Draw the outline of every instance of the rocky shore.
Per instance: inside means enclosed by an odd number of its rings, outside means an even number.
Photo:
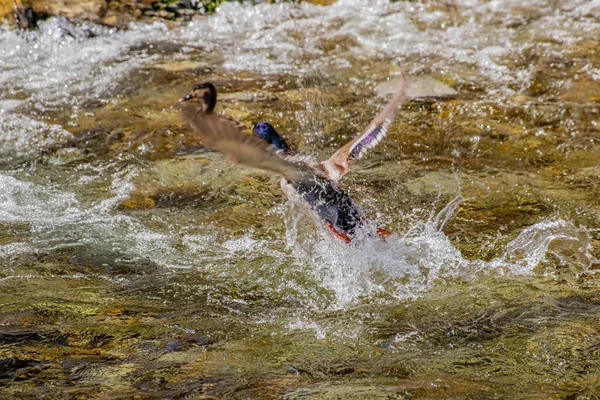
[[[49,1],[37,0],[4,0],[0,5],[0,20],[14,27],[25,29],[32,29],[36,27],[38,21],[45,19],[51,16],[62,16],[71,20],[86,21],[122,28],[132,21],[143,20],[150,22],[157,19],[173,21],[184,20],[189,20],[195,15],[213,11],[223,0],[82,0],[53,0]]]
[[[240,1],[238,0],[48,0],[1,0],[0,5],[0,23],[8,23],[9,26],[24,29],[33,29],[37,26],[37,22],[52,16],[61,16],[76,22],[80,21],[91,22],[114,27],[125,28],[129,22],[138,20],[150,22],[155,20],[178,21],[185,21],[190,19],[194,16],[212,12],[224,1]],[[314,0],[310,3],[323,4],[331,4],[335,0]]]

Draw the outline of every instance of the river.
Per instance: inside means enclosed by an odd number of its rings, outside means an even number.
[[[51,18],[34,31],[0,30],[0,396],[7,398],[377,398],[419,399],[598,398],[600,391],[600,283],[596,280],[600,259],[600,7],[599,1],[384,1],[340,0],[329,6],[300,3],[244,5],[224,2],[216,12],[182,24],[134,23],[124,30]],[[276,175],[228,163],[220,155],[198,146],[179,116],[177,101],[199,81],[213,81],[220,91],[218,109],[250,124],[270,120],[294,148],[323,160],[363,128],[386,103],[390,85],[403,71],[411,76],[413,97],[400,108],[386,138],[340,182],[374,224],[395,232],[386,242],[371,237],[348,246],[330,236],[308,213],[284,198]]]

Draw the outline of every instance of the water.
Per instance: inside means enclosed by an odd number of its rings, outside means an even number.
[[[221,5],[217,13],[180,26],[132,24],[126,32],[94,26],[74,26],[64,19],[49,19],[35,32],[0,31],[0,391],[4,396],[79,397],[152,396],[166,397],[405,398],[594,398],[600,390],[597,372],[599,232],[599,193],[600,5],[593,1],[551,2],[399,2],[343,0],[326,7],[310,4]],[[220,109],[248,123],[271,119],[294,148],[323,159],[361,129],[385,102],[383,84],[402,70],[412,74],[421,94],[452,87],[458,94],[440,98],[415,98],[403,106],[386,139],[356,166],[342,183],[372,222],[395,232],[386,242],[369,237],[347,246],[331,238],[301,207],[283,199],[276,176],[226,163],[219,155],[199,149],[177,116],[176,101],[200,80],[212,80],[220,88]]]

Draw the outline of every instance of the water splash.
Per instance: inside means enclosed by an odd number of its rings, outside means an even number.
[[[557,11],[553,2],[537,0],[526,5],[536,9],[537,19],[521,25],[523,1],[458,1],[453,11],[428,9],[426,4],[407,2],[340,0],[328,8],[301,2],[250,6],[228,3],[222,5],[216,14],[170,30],[164,24],[131,24],[128,31],[118,31],[91,25],[86,29],[73,26],[63,19],[51,19],[41,23],[39,32],[19,32],[0,27],[0,148],[0,158],[9,160],[11,155],[34,156],[43,149],[71,138],[66,130],[37,118],[34,113],[64,107],[77,109],[88,100],[110,101],[107,94],[131,73],[161,59],[161,55],[149,50],[153,43],[170,43],[177,60],[200,58],[214,53],[215,64],[226,70],[257,71],[264,75],[283,72],[333,71],[362,64],[367,57],[387,58],[391,64],[409,63],[408,68],[418,72],[424,64],[433,71],[449,71],[460,79],[509,92],[530,85],[535,74],[528,67],[508,68],[505,62],[544,39],[547,53],[563,50],[560,46],[589,38],[596,40],[598,4],[577,0]],[[0,219],[5,222],[31,224],[37,247],[94,244],[147,258],[167,268],[198,268],[198,263],[234,262],[241,254],[270,257],[265,272],[283,265],[292,272],[303,272],[333,294],[332,307],[342,307],[366,296],[382,293],[401,298],[415,296],[444,279],[480,271],[503,269],[515,274],[529,274],[549,256],[576,261],[577,270],[586,270],[593,263],[589,236],[585,228],[578,228],[568,221],[556,219],[542,221],[525,230],[505,248],[501,256],[489,262],[466,260],[441,230],[463,199],[456,199],[427,221],[417,221],[403,236],[394,235],[385,243],[368,238],[359,245],[347,247],[326,237],[324,232],[313,230],[305,236],[304,221],[298,214],[286,220],[286,242],[256,240],[251,233],[213,246],[215,235],[186,234],[150,228],[142,221],[114,210],[133,188],[126,174],[115,174],[107,197],[92,204],[83,204],[71,190],[35,184],[8,176],[0,176]],[[307,303],[311,297],[324,296],[289,274],[282,277]],[[581,71],[597,79],[597,67]],[[250,267],[240,274],[252,277],[255,272]],[[330,43],[333,50],[325,51],[322,45]],[[2,254],[8,256],[12,248],[5,247]]]
[[[323,229],[317,230],[318,234],[309,236],[308,240],[296,232],[288,233],[289,237],[299,238],[293,251],[294,257],[312,270],[317,280],[336,295],[332,304],[333,308],[344,307],[362,297],[384,292],[397,298],[413,297],[418,293],[430,287],[441,278],[456,275],[465,261],[459,252],[442,232],[442,228],[463,199],[458,196],[438,213],[426,221],[417,221],[403,236],[393,235],[384,242],[367,233],[349,246],[333,238]],[[297,222],[292,209],[287,218]],[[287,224],[288,228],[296,229],[298,224]],[[321,226],[320,221],[314,220],[314,225]]]
[[[401,236],[394,234],[384,242],[374,237],[366,236],[362,242],[348,246],[333,238],[324,229],[318,230],[319,234],[305,237],[298,233],[298,216],[287,216],[295,223],[286,225],[291,231],[287,236],[296,240],[293,253],[297,261],[313,272],[316,280],[334,293],[334,300],[329,306],[333,308],[344,308],[360,299],[381,293],[399,299],[412,298],[450,279],[459,277],[472,278],[474,274],[491,274],[506,271],[515,275],[528,275],[534,273],[536,267],[553,255],[578,274],[587,271],[598,261],[593,257],[591,241],[588,230],[583,227],[575,227],[571,222],[560,219],[547,219],[525,229],[502,250],[502,255],[490,261],[466,259],[443,232],[443,228],[460,204],[468,200],[458,195],[438,212],[431,215],[428,220],[417,220],[406,233]]]
[[[560,260],[562,265],[568,265],[576,275],[586,271],[599,261],[592,254],[593,249],[588,230],[583,227],[576,227],[572,222],[557,218],[544,220],[523,230],[516,239],[512,241],[505,247],[502,257],[494,260],[489,264],[499,267],[505,267],[515,274],[531,274],[538,265],[547,260],[548,255],[554,256]]]
[[[538,18],[526,24],[518,23],[524,13],[522,2],[507,0],[492,2],[460,2],[450,11],[446,9],[428,9],[426,5],[408,2],[340,0],[330,6],[324,7],[306,3],[259,4],[255,6],[232,3],[223,3],[214,15],[197,19],[184,26],[170,30],[163,24],[131,24],[128,29],[120,31],[90,24],[80,27],[60,18],[52,18],[41,23],[38,32],[17,32],[0,26],[0,88],[11,98],[18,97],[39,110],[64,105],[76,106],[87,100],[98,99],[132,71],[160,58],[145,49],[145,45],[162,42],[171,44],[179,59],[203,58],[214,52],[225,69],[258,71],[263,74],[323,70],[329,66],[351,65],[354,57],[389,57],[418,70],[424,65],[435,71],[464,71],[462,78],[494,83],[504,88],[510,82],[515,87],[524,87],[532,83],[533,70],[506,67],[506,60],[546,39],[549,54],[554,51],[551,44],[575,43],[587,38],[595,41],[598,24],[592,17],[600,12],[597,4],[582,0],[571,2],[557,11],[554,3],[540,0],[527,4]],[[339,50],[324,52],[322,45],[331,41],[339,44]],[[530,40],[523,42],[525,34]]]
[[[20,254],[74,246],[92,246],[99,251],[115,252],[131,262],[148,260],[167,269],[196,269],[215,279],[249,283],[273,295],[299,302],[309,309],[334,309],[345,308],[365,298],[371,298],[379,294],[398,299],[413,298],[450,279],[471,278],[476,274],[510,273],[516,275],[532,274],[550,256],[557,259],[577,273],[586,272],[596,261],[592,255],[591,239],[587,230],[562,219],[547,219],[525,229],[502,250],[502,255],[490,261],[465,259],[442,230],[464,199],[459,195],[426,220],[416,219],[403,235],[394,234],[384,242],[366,232],[363,239],[348,246],[333,238],[321,225],[319,221],[308,218],[291,202],[283,209],[287,230],[286,238],[281,240],[256,239],[251,231],[242,236],[220,241],[214,234],[201,235],[195,234],[183,235],[181,231],[152,228],[141,220],[118,212],[115,208],[133,188],[131,173],[123,172],[112,183],[111,196],[86,207],[72,194],[50,187],[22,181],[10,176],[0,175],[0,223],[28,223],[31,237],[26,249],[18,243],[1,246],[0,253],[1,258],[9,261]]]

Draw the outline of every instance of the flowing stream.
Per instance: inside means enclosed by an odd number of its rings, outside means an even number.
[[[600,149],[600,1],[505,0],[395,1],[339,0],[328,7],[307,3],[256,4],[223,3],[216,12],[180,25],[132,24],[124,31],[51,17],[35,31],[16,31],[0,25],[0,398],[81,398],[373,398],[425,399],[458,398],[551,398],[592,399],[600,397]],[[283,198],[277,176],[226,162],[220,155],[200,147],[180,119],[176,101],[200,81],[213,81],[220,91],[218,109],[249,124],[270,120],[295,149],[324,160],[368,123],[386,102],[390,88],[403,71],[412,76],[411,99],[401,107],[386,139],[357,164],[341,183],[374,224],[395,232],[386,242],[369,237],[348,246],[330,236],[303,208]]]

